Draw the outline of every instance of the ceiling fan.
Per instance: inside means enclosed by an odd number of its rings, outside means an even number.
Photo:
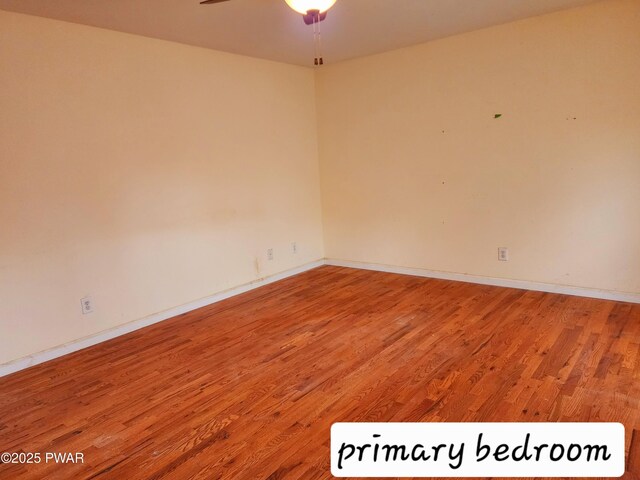
[[[336,0],[285,0],[289,7],[302,15],[305,24],[309,25],[313,25],[314,41],[315,49],[316,53],[314,63],[317,66],[324,64],[321,52],[320,29],[319,23],[325,19],[327,15],[327,11],[335,4]],[[204,0],[199,4],[215,4],[225,2],[230,0]]]
[[[327,11],[335,4],[336,0],[285,0],[288,5],[294,10],[303,15],[304,22],[308,25],[312,25],[316,21],[323,21],[326,17]],[[215,4],[230,1],[228,0],[205,0],[200,2],[202,4]]]

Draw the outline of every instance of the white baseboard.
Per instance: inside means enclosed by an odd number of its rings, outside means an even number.
[[[640,294],[587,288],[508,279],[438,271],[416,268],[385,265],[334,259],[325,259],[326,264],[336,266],[377,271],[400,274],[471,283],[553,293],[632,303],[640,303]]]
[[[437,271],[417,268],[394,266],[333,259],[320,260],[227,290],[199,300],[152,315],[60,346],[0,365],[0,377],[4,376],[97,344],[174,317],[269,284],[324,265],[329,265],[440,279],[553,293],[633,303],[640,303],[640,294],[542,283]]]
[[[0,365],[0,377],[8,375],[30,367],[106,341],[194,310],[249,291],[321,266],[325,264],[324,259],[313,262],[236,287],[193,302],[142,318],[84,338],[77,340]]]

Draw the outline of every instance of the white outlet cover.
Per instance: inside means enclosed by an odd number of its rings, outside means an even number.
[[[500,247],[498,250],[498,257],[499,261],[509,261],[509,249],[505,247]]]
[[[91,297],[85,297],[81,299],[81,302],[82,314],[86,315],[87,314],[93,313],[94,309],[93,301]]]

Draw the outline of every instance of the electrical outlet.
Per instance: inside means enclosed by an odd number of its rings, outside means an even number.
[[[267,250],[267,258],[269,261],[273,261],[274,259],[274,252],[272,248],[271,248]]]
[[[298,253],[298,249],[297,244],[298,243],[294,242],[292,244],[292,252],[293,254],[297,254]]]
[[[505,262],[509,261],[509,249],[505,247],[500,247],[498,250],[498,260],[501,261]]]
[[[93,313],[94,309],[93,301],[91,297],[86,297],[82,299],[81,298],[81,302],[82,314],[84,315],[88,314]]]

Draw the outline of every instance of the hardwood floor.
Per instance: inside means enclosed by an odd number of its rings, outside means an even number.
[[[325,266],[1,379],[0,384],[0,452],[84,452],[85,464],[0,465],[1,479],[156,479],[160,478],[329,479],[329,434],[331,424],[338,421],[617,421],[626,425],[629,479],[640,473],[640,305],[638,305]]]

